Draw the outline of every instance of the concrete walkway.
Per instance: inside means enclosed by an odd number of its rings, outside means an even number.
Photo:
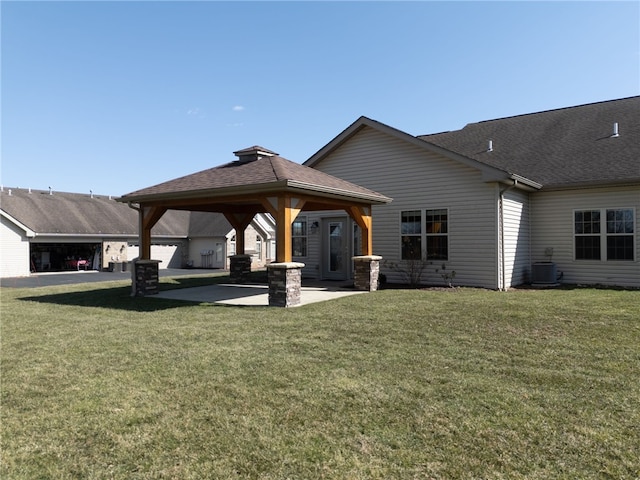
[[[216,284],[212,285],[164,291],[150,298],[159,298],[240,306],[268,306],[268,285],[248,284],[244,285],[234,284]],[[367,293],[349,288],[330,285],[320,285],[314,286],[302,286],[301,291],[301,302],[297,306],[334,299],[356,294]]]

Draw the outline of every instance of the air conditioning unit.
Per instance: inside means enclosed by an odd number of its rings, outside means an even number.
[[[548,285],[557,284],[558,277],[557,276],[557,268],[555,263],[551,262],[540,262],[532,264],[532,283],[540,285]]]

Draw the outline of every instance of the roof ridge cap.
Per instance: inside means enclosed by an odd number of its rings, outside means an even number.
[[[473,122],[466,124],[464,128],[470,125],[486,123],[516,118],[555,112],[563,111],[592,106],[627,100],[636,99],[640,99],[640,96],[631,96],[617,99],[613,99],[601,101],[556,108],[548,109],[535,112],[532,112],[501,117]]]

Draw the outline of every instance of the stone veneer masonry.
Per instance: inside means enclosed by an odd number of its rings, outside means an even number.
[[[272,263],[267,266],[268,273],[269,299],[269,306],[288,307],[299,305],[301,301],[301,289],[302,269],[305,263],[291,262],[283,263]]]
[[[230,282],[240,284],[246,283],[249,281],[251,272],[251,262],[252,264],[251,256],[246,254],[238,254],[230,257]]]
[[[144,296],[158,294],[159,274],[159,260],[138,260],[133,262],[132,275],[132,296]]]
[[[354,286],[356,290],[369,291],[376,291],[378,287],[379,277],[379,273],[381,256],[371,255],[365,256],[357,256],[352,258],[354,262]]]

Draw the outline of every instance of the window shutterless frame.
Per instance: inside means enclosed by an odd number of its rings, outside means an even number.
[[[637,238],[636,212],[634,207],[615,207],[613,208],[597,208],[577,209],[573,210],[573,258],[577,261],[635,261],[635,254]]]

